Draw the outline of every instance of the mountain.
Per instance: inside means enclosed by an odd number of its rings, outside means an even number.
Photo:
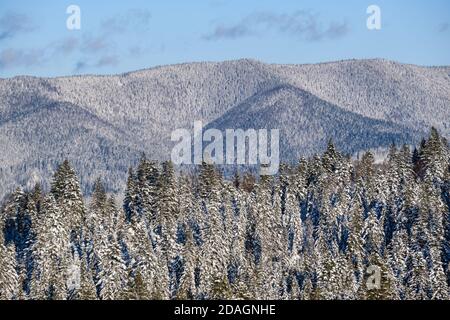
[[[220,129],[231,128],[279,128],[281,132],[281,149],[284,161],[296,161],[299,156],[308,156],[324,149],[327,139],[332,138],[341,150],[352,153],[371,148],[386,148],[391,142],[415,144],[433,125],[446,137],[450,137],[450,67],[423,67],[382,60],[354,60],[308,65],[287,65],[265,64],[251,59],[215,63],[195,63],[166,66],[111,76],[80,76],[53,78],[18,77],[0,80],[0,187],[0,197],[18,183],[29,185],[37,181],[47,182],[57,163],[68,157],[80,175],[85,192],[89,191],[96,177],[108,175],[111,179],[107,184],[110,191],[119,191],[123,188],[127,167],[135,164],[141,152],[156,160],[168,159],[172,145],[169,134],[176,128],[191,128],[194,121],[201,120],[208,126]]]
[[[450,75],[449,68],[422,67],[402,64],[384,60],[353,60],[347,61],[314,65],[290,66],[281,66],[277,68],[277,73],[291,84],[299,87],[327,101],[337,105],[346,110],[372,118],[390,121],[407,126],[411,128],[422,129],[430,126],[434,126],[442,131],[447,136],[450,132]]]
[[[347,111],[335,105],[321,99],[311,93],[290,85],[281,85],[281,86],[259,93],[226,113],[218,119],[210,123],[206,128],[217,128],[223,130],[230,128],[239,128],[246,129],[255,128],[280,129],[280,148],[281,158],[294,160],[306,155],[324,152],[330,137],[338,149],[349,154],[353,154],[359,151],[390,145],[394,141],[414,144],[416,138],[421,136],[422,132],[409,129],[390,121],[380,120],[371,118]]]

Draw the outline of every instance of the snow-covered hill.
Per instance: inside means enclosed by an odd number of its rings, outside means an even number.
[[[403,126],[390,121],[375,119],[351,112],[323,100],[308,92],[290,85],[282,85],[273,89],[259,93],[231,110],[217,120],[210,123],[208,127],[224,130],[228,128],[240,128],[244,129],[257,128],[280,129],[280,150],[282,159],[295,160],[303,156],[309,156],[315,153],[322,153],[331,137],[338,149],[349,154],[354,154],[359,151],[388,146],[393,142],[413,144],[421,137],[423,133]]]
[[[352,153],[368,148],[384,148],[393,141],[400,143],[415,143],[434,125],[445,136],[450,136],[450,72],[448,67],[422,67],[381,60],[354,60],[312,65],[271,65],[252,60],[239,60],[219,63],[194,63],[160,67],[114,76],[82,76],[55,78],[16,77],[11,79],[0,79],[0,197],[16,183],[26,183],[30,175],[47,180],[57,163],[67,158],[73,162],[87,191],[96,177],[108,173],[110,190],[118,191],[122,188],[127,167],[135,163],[142,151],[150,157],[159,160],[170,158],[170,133],[176,128],[189,128],[195,120],[220,128],[280,128],[284,160],[289,161],[321,151],[329,138],[333,138],[342,150]]]

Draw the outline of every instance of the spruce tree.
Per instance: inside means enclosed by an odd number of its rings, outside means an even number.
[[[33,298],[41,300],[46,299],[50,299],[63,300],[67,298],[66,278],[69,264],[72,257],[70,246],[70,237],[65,225],[65,221],[61,211],[57,205],[53,195],[49,195],[43,201],[41,210],[44,218],[43,225],[39,230],[34,248],[35,258],[34,279]]]
[[[58,168],[54,175],[51,187],[51,193],[56,202],[57,207],[58,206],[65,223],[63,225],[67,230],[70,233],[72,245],[74,246],[74,250],[78,249],[81,245],[81,237],[82,229],[85,224],[86,218],[86,210],[84,204],[78,179],[74,170],[71,166],[68,160],[65,160]]]
[[[13,299],[18,298],[19,291],[19,276],[16,271],[16,265],[15,250],[14,245],[4,246],[3,232],[0,232],[0,300],[9,300]],[[0,222],[0,226],[2,225]]]

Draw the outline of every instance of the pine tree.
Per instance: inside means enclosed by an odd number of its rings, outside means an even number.
[[[364,260],[365,255],[364,248],[364,236],[363,232],[364,228],[363,213],[363,207],[358,193],[356,193],[353,198],[352,205],[349,211],[348,232],[349,232],[346,252],[349,260],[352,262],[353,275],[355,279],[355,286],[352,290],[356,293],[358,289],[362,286],[363,279],[365,271]]]
[[[6,246],[4,245],[3,232],[0,232],[0,300],[10,300],[18,297],[19,289],[19,277],[16,271],[16,266],[15,249],[13,245]],[[0,222],[0,226],[2,225]],[[0,229],[3,230],[3,228]]]
[[[151,293],[150,293],[147,285],[146,285],[144,280],[139,271],[137,271],[135,276],[134,277],[130,276],[129,279],[128,287],[124,295],[124,299],[127,300],[150,300],[151,298]]]
[[[61,216],[64,217],[65,222],[63,226],[70,233],[72,245],[78,250],[81,245],[81,233],[86,220],[86,210],[84,204],[78,179],[75,172],[71,166],[68,160],[65,160],[58,168],[53,178],[51,186],[51,192],[61,212]]]
[[[80,282],[75,299],[82,300],[97,300],[97,291],[94,282],[91,269],[88,267],[84,257],[82,257],[80,267]]]
[[[395,278],[396,286],[399,291],[398,293],[400,298],[403,299],[406,297],[405,287],[404,285],[407,279],[409,270],[408,269],[407,261],[410,254],[409,238],[406,229],[400,229],[394,232],[393,239],[389,246],[387,256],[388,254],[388,258],[389,264],[392,269],[393,274]]]
[[[330,174],[334,173],[339,169],[340,163],[342,160],[342,156],[336,149],[334,145],[332,140],[330,140],[328,144],[328,145],[327,149],[322,158],[322,166],[326,172]]]
[[[410,300],[425,300],[429,298],[428,293],[430,285],[429,282],[429,275],[427,270],[426,261],[421,251],[411,252],[412,271],[408,277],[406,298]]]
[[[149,222],[154,222],[157,218],[156,206],[157,200],[157,191],[159,178],[160,174],[158,170],[157,165],[155,162],[148,161],[144,153],[137,168],[136,179],[138,187],[137,198],[137,204],[138,214],[145,217]]]
[[[370,211],[364,225],[363,233],[364,245],[367,263],[366,266],[369,270],[372,267],[378,268],[380,275],[380,288],[370,288],[366,285],[363,289],[363,298],[369,300],[390,300],[398,298],[398,289],[396,286],[397,282],[391,268],[388,264],[383,249],[383,233],[381,229],[380,223],[374,211]]]
[[[424,168],[424,179],[441,184],[443,181],[446,171],[448,171],[449,163],[450,160],[448,150],[448,144],[443,140],[436,128],[432,128],[429,139],[425,143],[422,150],[420,155]]]
[[[67,292],[65,279],[70,260],[72,256],[70,249],[70,237],[64,225],[64,218],[61,211],[57,205],[53,195],[48,195],[42,203],[43,227],[39,229],[40,233],[38,234],[34,248],[35,258],[33,298],[38,300],[49,299],[64,300],[67,296]]]
[[[223,220],[221,214],[221,196],[220,191],[222,186],[222,182],[218,174],[212,165],[204,163],[202,166],[199,179],[199,192],[204,212],[204,217],[207,221],[201,226],[205,229],[204,238],[204,242],[202,246],[202,259],[201,272],[202,276],[201,283],[202,288],[205,294],[214,296],[213,288],[219,284],[224,283],[227,276],[227,263],[229,260],[229,248],[226,247],[225,242],[226,234],[223,225]]]
[[[272,187],[273,181],[267,177],[262,177],[260,182],[255,191],[256,200],[254,205],[256,206],[255,215],[257,237],[260,240],[261,254],[260,262],[258,266],[259,273],[261,273],[260,284],[258,284],[261,289],[260,297],[264,299],[277,299],[279,295],[280,283],[283,281],[279,272],[282,267],[281,262],[281,256],[288,243],[283,244],[285,231],[282,224],[281,217],[276,214],[273,209],[271,197],[273,189]],[[302,233],[302,229],[299,212],[295,210],[296,206],[296,201],[294,192],[289,193],[288,207],[290,218],[290,226],[294,235],[292,253],[290,259],[292,266],[292,271],[298,270],[298,266],[299,254],[301,249]]]
[[[195,281],[195,268],[199,265],[198,246],[195,245],[193,235],[191,231],[186,231],[186,243],[183,249],[183,253],[184,271],[181,279],[180,280],[180,286],[178,290],[176,295],[176,299],[185,300],[194,299],[198,295],[197,288]]]
[[[100,281],[99,285],[100,287],[100,296],[102,300],[115,300],[120,299],[122,295],[122,291],[126,284],[126,266],[122,258],[120,248],[115,235],[110,238],[111,243],[104,244],[106,243],[99,244],[101,248],[99,254],[100,257],[99,264],[101,270],[99,275]]]
[[[138,214],[137,211],[137,186],[136,186],[134,173],[131,167],[128,172],[128,176],[123,203],[123,208],[126,220],[129,222],[134,218],[135,220]]]

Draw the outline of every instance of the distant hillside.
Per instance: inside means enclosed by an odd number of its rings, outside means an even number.
[[[385,147],[393,141],[400,143],[416,143],[433,125],[445,136],[450,137],[450,67],[422,67],[381,60],[356,60],[310,65],[270,65],[251,60],[240,60],[219,63],[194,63],[161,67],[113,76],[82,76],[55,78],[18,77],[0,80],[0,197],[14,185],[46,181],[58,162],[67,157],[75,165],[87,192],[98,175],[107,175],[110,180],[108,186],[111,191],[120,191],[125,180],[127,167],[138,159],[141,152],[157,160],[169,159],[171,149],[170,132],[177,128],[189,128],[195,120],[203,120],[204,124],[220,128],[280,128],[281,132],[283,161],[295,161],[300,156],[307,156],[323,150],[327,140],[332,137],[340,149],[353,153],[369,148]]]
[[[344,153],[353,154],[359,151],[390,145],[393,141],[409,143],[413,144],[422,133],[389,121],[374,119],[344,110],[335,105],[322,100],[307,91],[288,85],[283,85],[254,96],[243,103],[230,110],[217,120],[212,122],[208,127],[221,129],[232,128],[241,128],[245,129],[254,128],[275,128],[280,129],[280,150],[282,159],[296,160],[303,156],[323,152],[330,138]]]

